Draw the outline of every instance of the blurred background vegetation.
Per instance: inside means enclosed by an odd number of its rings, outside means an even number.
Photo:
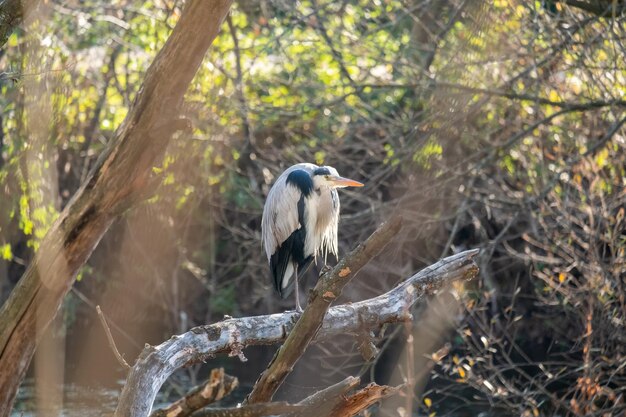
[[[463,248],[482,247],[480,279],[448,290],[417,307],[414,324],[387,328],[379,335],[380,355],[369,364],[363,361],[349,338],[322,345],[310,352],[283,389],[282,397],[292,400],[349,374],[360,374],[382,383],[415,382],[410,398],[383,403],[376,415],[405,415],[408,406],[421,415],[472,415],[489,409],[493,415],[620,415],[626,408],[626,220],[626,22],[623,1],[348,0],[238,0],[187,93],[184,114],[194,129],[175,136],[162,163],[152,170],[162,179],[158,191],[129,211],[108,232],[83,270],[48,338],[62,341],[62,380],[86,386],[109,386],[123,375],[107,345],[93,308],[102,305],[120,349],[131,361],[145,343],[157,343],[192,326],[217,321],[223,317],[273,313],[292,307],[292,299],[280,301],[274,292],[260,241],[260,221],[264,198],[277,175],[288,166],[304,161],[335,166],[341,174],[366,183],[366,188],[341,192],[340,254],[352,248],[393,212],[402,212],[406,221],[401,235],[345,290],[342,301],[353,301],[379,294],[425,265]],[[175,25],[184,2],[172,0],[46,1],[38,16],[10,35],[0,54],[0,302],[5,300],[60,210],[70,199],[125,116],[149,65]],[[274,348],[255,348],[246,353],[248,364],[221,357],[180,373],[167,389],[179,393],[218,364],[249,386],[266,365]],[[319,268],[306,277],[312,286]]]

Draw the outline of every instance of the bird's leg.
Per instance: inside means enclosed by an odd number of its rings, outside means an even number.
[[[295,287],[296,307],[296,312],[300,313],[303,311],[300,305],[299,300],[299,296],[298,277],[298,270],[296,267],[295,272]]]

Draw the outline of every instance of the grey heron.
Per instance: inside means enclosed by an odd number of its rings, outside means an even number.
[[[298,289],[298,273],[302,275],[318,255],[323,255],[325,260],[329,252],[337,256],[337,236],[340,206],[337,188],[352,187],[362,187],[362,183],[340,176],[335,168],[328,166],[319,166],[309,163],[300,163],[290,167],[282,173],[271,188],[264,206],[262,221],[262,238],[272,275],[275,288],[282,298],[286,298],[295,287],[296,311],[301,311]]]

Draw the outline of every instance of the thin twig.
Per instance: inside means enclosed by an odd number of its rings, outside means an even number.
[[[115,343],[105,317],[99,305],[97,305],[96,308],[97,313],[106,334],[110,347],[114,354],[119,364],[125,369],[130,370],[131,366],[125,361],[123,357],[118,350]]]
[[[140,351],[144,346],[136,340],[122,328],[113,320],[109,318],[106,323],[112,328],[136,348]],[[74,286],[71,290],[74,295],[87,306],[95,311],[96,307],[95,302],[89,299],[85,294],[80,291]]]

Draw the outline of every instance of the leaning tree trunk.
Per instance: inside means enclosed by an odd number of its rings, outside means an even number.
[[[168,40],[147,71],[144,82],[126,118],[117,131],[115,137],[99,159],[88,178],[49,230],[32,262],[0,311],[0,416],[8,416],[19,385],[26,371],[39,339],[57,312],[61,303],[74,281],[80,267],[85,263],[103,235],[114,220],[146,191],[154,165],[163,154],[173,132],[185,125],[177,118],[184,94],[229,9],[232,0],[188,0],[179,21]]]

